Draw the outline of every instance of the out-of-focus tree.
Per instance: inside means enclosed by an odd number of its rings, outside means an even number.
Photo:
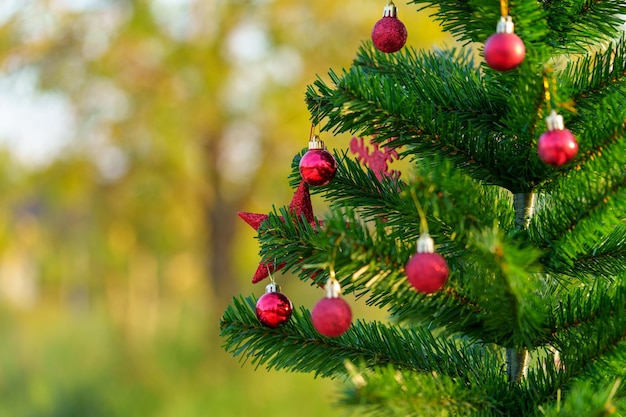
[[[232,267],[237,259],[256,259],[255,248],[251,254],[233,253],[233,242],[240,228],[235,212],[243,209],[268,211],[273,203],[286,205],[291,193],[285,181],[272,181],[287,174],[289,157],[307,145],[309,124],[303,99],[304,86],[332,66],[347,65],[351,53],[368,35],[384,4],[357,1],[215,0],[24,0],[5,3],[0,31],[0,65],[2,78],[31,78],[36,90],[62,97],[72,114],[65,122],[71,135],[54,159],[30,168],[6,159],[7,173],[2,178],[6,189],[12,188],[11,181],[20,181],[20,186],[7,193],[1,221],[6,235],[1,242],[6,253],[18,243],[35,268],[45,295],[60,288],[61,294],[77,306],[94,301],[93,294],[102,294],[114,311],[123,311],[145,324],[156,316],[162,294],[197,294],[209,289],[224,305],[237,290],[240,272]],[[424,17],[404,16],[410,30],[412,43],[432,42],[435,29]],[[248,201],[251,188],[256,196],[267,195],[267,201]],[[43,138],[49,127],[39,126]]]

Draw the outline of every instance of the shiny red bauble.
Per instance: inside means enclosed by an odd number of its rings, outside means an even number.
[[[299,164],[299,169],[303,180],[308,184],[312,186],[322,186],[328,184],[335,176],[337,169],[337,164],[335,159],[331,153],[324,149],[309,149],[302,157]]]
[[[256,304],[256,314],[260,323],[267,327],[276,328],[289,320],[293,311],[293,307],[291,301],[284,294],[277,292],[268,292],[259,298]]]
[[[338,337],[347,331],[351,325],[352,317],[351,309],[347,302],[341,298],[322,298],[315,305],[311,313],[311,317],[313,325],[318,332],[323,335],[329,337]]]
[[[523,62],[525,55],[525,47],[523,42],[519,36],[514,33],[495,33],[488,38],[484,46],[484,54],[485,60],[490,67],[498,71],[508,71],[513,69]]]
[[[386,53],[393,53],[398,51],[405,45],[408,35],[405,25],[396,17],[386,16],[377,21],[372,30],[371,37],[374,46],[379,50]]]
[[[552,130],[548,130],[539,137],[537,149],[540,158],[547,164],[554,166],[561,166],[572,160],[576,155],[578,151],[578,144],[573,134],[567,129],[556,129]]]
[[[424,252],[413,255],[406,265],[405,270],[409,282],[417,291],[428,294],[435,292],[443,288],[449,276],[449,271],[448,266],[444,258],[437,253],[432,253]]]

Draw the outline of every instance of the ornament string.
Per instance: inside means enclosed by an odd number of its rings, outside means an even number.
[[[544,96],[548,113],[549,115],[554,110],[558,108],[566,109],[568,111],[575,114],[577,110],[573,101],[557,102],[557,81],[554,75],[554,69],[548,66],[544,68],[542,76],[543,80]]]
[[[420,234],[428,234],[428,225],[426,217],[425,212],[420,204],[415,191],[414,189],[411,189],[411,195],[417,211],[420,218]]]
[[[547,107],[548,115],[556,106],[553,100],[556,95],[555,83],[552,79],[552,71],[549,67],[543,70],[543,81],[544,95]]]
[[[339,244],[343,239],[344,235],[342,234],[336,241],[334,245],[329,264],[329,278],[326,283],[324,289],[327,298],[336,298],[340,295],[341,291],[341,286],[339,282],[336,277],[335,267],[335,263],[337,251]]]
[[[311,126],[309,138],[309,142],[313,137],[316,134],[315,131],[316,126],[317,128],[317,134],[319,137],[320,131],[319,124],[319,120],[321,108],[321,101],[318,101],[317,106],[316,106],[312,115],[313,120]]]
[[[316,125],[317,124],[313,123],[312,122],[310,130],[309,141],[311,141],[315,133],[315,129]]]
[[[501,16],[505,17],[509,15],[508,5],[508,1],[506,0],[500,0],[500,4]]]
[[[275,284],[275,280],[273,276],[272,272],[269,265],[271,264],[267,264],[266,266],[268,273],[268,277],[270,278],[270,282],[271,284]],[[276,265],[276,260],[275,258],[273,266],[274,265]]]
[[[334,244],[329,265],[329,277],[332,283],[333,282],[337,282],[335,268],[335,263],[337,252],[339,245],[343,239],[345,234],[341,234]]]

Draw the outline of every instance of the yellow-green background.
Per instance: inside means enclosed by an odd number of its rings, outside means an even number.
[[[349,67],[358,46],[369,37],[372,25],[380,18],[385,1],[335,0],[220,1],[216,0],[123,1],[119,0],[8,0],[0,11],[0,80],[9,87],[33,76],[35,89],[13,89],[36,104],[47,97],[65,102],[73,120],[63,139],[67,144],[47,160],[34,163],[16,156],[6,144],[11,133],[0,132],[0,283],[0,416],[334,416],[345,412],[332,406],[339,386],[307,375],[270,372],[239,362],[220,349],[219,316],[233,295],[263,294],[264,283],[253,285],[250,281],[259,261],[254,231],[236,216],[237,211],[266,212],[289,203],[293,192],[286,182],[293,156],[307,145],[310,126],[303,98],[306,85],[333,68]],[[396,3],[409,32],[409,45],[419,48],[443,47],[444,39],[425,11],[419,14],[404,3]],[[292,277],[278,274],[276,278],[295,305],[311,307],[322,293]],[[39,123],[27,114],[12,112],[10,96],[0,88],[0,102],[8,103],[0,117],[12,118],[15,125]],[[329,147],[346,148],[350,136],[322,135]],[[353,302],[356,317],[383,316]],[[42,145],[49,140],[46,124],[37,127]],[[323,216],[324,203],[314,199],[315,214]],[[265,41],[264,47],[245,51],[255,39]]]

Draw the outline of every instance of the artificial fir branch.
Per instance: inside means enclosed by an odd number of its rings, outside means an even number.
[[[331,70],[329,83],[318,80],[306,90],[313,121],[327,131],[376,135],[375,141],[389,143],[414,167],[412,174],[378,180],[372,172],[343,155],[336,155],[340,168],[332,183],[311,192],[328,201],[330,211],[321,223],[309,223],[283,208],[276,209],[259,230],[260,253],[265,261],[279,261],[302,280],[317,285],[325,280],[329,265],[333,264],[344,291],[366,299],[369,305],[389,310],[390,324],[357,322],[345,335],[333,340],[321,337],[313,328],[305,310],[295,313],[291,322],[278,329],[261,328],[253,313],[254,299],[235,300],[220,324],[230,352],[257,365],[350,379],[356,383],[344,403],[364,406],[363,413],[374,415],[466,415],[575,416],[610,415],[625,406],[626,320],[626,178],[623,171],[626,164],[626,38],[616,24],[626,12],[626,2],[614,0],[531,1],[513,0],[506,3],[527,49],[525,61],[515,70],[503,74],[475,62],[470,50],[418,52],[409,49],[392,55],[376,52],[367,43],[359,51],[352,67],[339,74]],[[459,40],[483,42],[494,31],[500,10],[492,0],[446,0],[438,2],[415,0],[416,5],[427,7]],[[408,284],[403,270],[407,259],[414,253],[420,222],[411,195],[419,200],[438,252],[446,258],[451,274],[444,290],[428,295],[416,293]],[[579,153],[573,163],[557,168],[545,165],[536,154],[538,136],[545,130],[544,118],[550,109],[558,110],[579,142]],[[532,352],[528,376],[511,385],[506,377],[504,347],[513,354]],[[537,195],[534,214],[519,211],[521,195]],[[546,94],[545,79],[556,88]],[[298,178],[295,163],[292,178]]]
[[[398,246],[397,239],[390,239],[384,228],[378,227],[374,234],[353,216],[343,213],[332,220],[327,218],[323,230],[316,231],[307,222],[283,221],[278,215],[271,215],[260,237],[263,258],[276,259],[306,279],[330,263],[330,250],[340,239],[339,248],[333,259],[339,276],[346,270],[359,272],[339,279],[345,292],[354,292],[360,296],[370,293],[370,302],[382,307],[389,305],[393,314],[396,306],[406,306],[408,301],[417,297],[421,301],[409,312],[416,317],[433,317],[431,321],[454,332],[463,332],[476,338],[501,344],[532,345],[540,328],[542,307],[535,295],[539,281],[529,279],[537,253],[531,248],[522,248],[514,241],[505,239],[501,232],[484,230],[480,233],[470,233],[471,239],[466,243],[471,248],[465,257],[465,264],[458,264],[458,280],[449,287],[458,291],[443,292],[431,297],[423,297],[410,290],[403,274],[405,261],[414,250],[413,246]],[[477,286],[473,278],[478,270],[483,281]],[[285,209],[281,213],[284,220],[289,214]],[[457,292],[467,294],[467,298],[458,297]],[[483,307],[491,299],[489,311]],[[315,279],[321,283],[325,279],[320,276]],[[511,322],[503,327],[503,319]],[[306,263],[300,263],[305,253]],[[299,253],[296,259],[290,253]]]
[[[493,410],[495,406],[485,394],[482,386],[473,385],[469,390],[467,385],[450,377],[436,373],[416,373],[404,372],[392,367],[380,367],[373,372],[369,368],[348,363],[347,366],[352,384],[350,388],[346,390],[341,400],[341,404],[354,406],[360,415],[371,416],[413,416],[417,417],[432,416],[440,416],[443,410],[458,415],[470,415],[478,409]],[[488,364],[497,366],[497,359],[494,354],[492,359]]]
[[[556,185],[549,194],[540,194],[537,212],[530,226],[531,235],[535,243],[540,246],[546,246],[540,242],[554,242],[561,239],[587,219],[591,220],[592,224],[596,224],[607,232],[611,232],[626,216],[619,208],[624,206],[626,179],[619,171],[615,174],[623,177],[611,178],[610,171],[606,170],[605,179],[600,180],[586,172],[579,175],[571,175],[560,184]],[[606,221],[604,215],[610,216]],[[616,169],[620,165],[615,165]]]
[[[623,386],[622,380],[606,379],[596,383],[582,382],[574,385],[569,394],[563,399],[557,396],[557,401],[544,407],[540,405],[541,416],[550,417],[607,417],[612,415],[616,415],[616,411],[623,408],[625,403],[623,395],[616,398],[615,393],[616,389]]]
[[[552,194],[549,201],[538,212],[537,222],[531,224],[531,235],[537,244],[548,249],[544,256],[543,263],[547,270],[555,274],[566,274],[572,276],[584,276],[589,267],[596,271],[606,271],[607,276],[620,272],[626,267],[622,261],[626,240],[624,236],[624,223],[626,215],[622,209],[626,204],[626,177],[614,182],[593,180],[591,176],[587,181],[581,181],[576,185],[569,183],[567,189],[561,188]],[[593,261],[580,262],[593,257]],[[614,256],[607,256],[612,252]]]
[[[556,1],[543,1],[544,5],[549,14],[548,22],[553,30],[553,34],[558,36],[560,47],[569,52],[584,52],[591,45],[614,38],[622,21],[619,15],[626,13],[626,6],[622,0],[578,0],[566,4]]]
[[[332,207],[349,207],[357,211],[364,220],[369,221],[379,220],[390,229],[390,237],[405,240],[416,239],[419,234],[419,218],[411,196],[414,192],[425,205],[428,219],[433,223],[431,234],[437,236],[441,233],[453,247],[446,248],[444,252],[457,253],[465,247],[464,235],[468,229],[491,225],[497,222],[507,229],[512,223],[512,213],[510,209],[510,195],[494,187],[486,187],[455,170],[449,162],[441,159],[431,161],[415,174],[410,185],[396,178],[383,178],[379,181],[372,172],[366,169],[354,160],[343,158],[340,162],[338,173],[332,185],[314,193],[320,192],[330,202]],[[384,210],[384,216],[379,215]]]
[[[244,361],[249,360],[256,366],[264,365],[269,369],[284,369],[301,372],[313,372],[317,375],[329,377],[345,377],[344,359],[365,363],[370,367],[392,365],[397,368],[420,372],[435,372],[468,381],[477,378],[473,374],[483,367],[484,358],[482,352],[434,335],[425,328],[407,329],[375,322],[356,321],[348,332],[337,338],[327,338],[321,335],[312,327],[308,310],[303,309],[294,312],[289,323],[273,330],[260,325],[254,312],[256,300],[252,298],[234,300],[224,313],[220,323],[221,336],[225,338],[224,348]]]
[[[454,0],[438,1],[417,1],[415,0],[411,2],[420,6],[418,10],[428,9],[432,11],[431,17],[440,22],[444,31],[449,32],[455,36],[458,40],[467,44],[484,40],[490,35],[489,29],[486,28],[484,22],[485,18],[477,8],[475,2]],[[494,7],[490,12],[495,22],[499,16]]]
[[[501,16],[500,9],[494,1],[486,0],[447,0],[443,1],[421,0],[412,0],[411,3],[419,5],[421,10],[426,9],[431,11],[431,16],[442,25],[444,31],[449,32],[466,45],[473,42],[483,42],[494,32],[496,23]],[[526,42],[532,43],[549,39],[549,33],[544,10],[535,1],[509,0],[508,4],[511,15],[515,16],[516,25]]]
[[[499,355],[488,347],[437,337],[423,327],[408,329],[376,323],[356,322],[346,334],[336,339],[330,339],[320,336],[313,328],[307,311],[303,309],[294,313],[291,322],[276,329],[261,327],[254,314],[255,298],[234,299],[223,315],[220,326],[225,349],[244,361],[250,360],[253,365],[299,372],[312,372],[320,376],[345,379],[347,375],[354,377],[345,366],[346,359],[359,364],[364,369],[386,369],[403,372],[408,380],[419,384],[411,388],[423,391],[423,395],[412,398],[407,405],[420,410],[423,405],[436,403],[441,409],[456,410],[479,410],[479,415],[512,415],[521,409],[530,397],[537,397],[541,400],[552,391],[552,385],[558,378],[553,376],[539,384],[533,377],[527,386],[506,388],[502,384],[504,376],[498,369]],[[455,387],[448,394],[458,391],[458,401],[445,401],[438,389],[442,387],[441,383]],[[368,392],[360,392],[367,398]]]
[[[615,226],[614,232],[588,249],[587,253],[581,254],[573,263],[576,269],[569,267],[565,267],[563,272],[571,276],[579,275],[583,276],[586,275],[598,277],[612,277],[617,276],[625,271],[626,267],[626,227],[623,223]]]
[[[623,96],[626,87],[624,77],[626,73],[626,38],[623,33],[619,38],[608,44],[605,49],[595,50],[585,54],[579,59],[569,62],[566,68],[559,76],[562,87],[572,91],[573,98],[577,104],[578,109],[582,109],[586,107],[597,108],[597,103],[604,97],[616,91],[621,91]]]
[[[626,292],[623,284],[608,282],[595,281],[587,285],[566,290],[566,285],[555,287],[551,297],[546,300],[552,313],[547,324],[546,338],[542,340],[542,344],[563,344],[563,342],[557,342],[556,338],[570,338],[568,342],[575,346],[577,336],[571,336],[581,326],[595,326],[597,322],[623,321],[622,312],[626,305]]]
[[[331,73],[330,79],[335,85],[332,89],[319,79],[306,91],[309,108],[319,117],[328,117],[323,129],[337,133],[348,131],[362,135],[377,134],[377,142],[393,138],[392,147],[406,146],[406,153],[425,157],[444,156],[465,172],[485,183],[499,185],[513,192],[530,191],[552,172],[530,150],[535,148],[535,129],[528,127],[527,114],[522,110],[515,110],[519,105],[536,113],[538,99],[543,93],[542,83],[535,82],[535,93],[529,101],[522,98],[504,105],[511,96],[522,97],[517,91],[509,91],[500,83],[480,78],[475,70],[468,72],[467,57],[452,53],[433,54],[410,52],[391,58],[362,49],[356,61],[365,67],[355,66],[341,76]],[[504,127],[506,123],[527,126],[519,132]],[[405,70],[386,74],[390,62]],[[457,98],[450,92],[459,90],[464,91],[464,99]],[[378,74],[371,66],[377,66],[381,62],[383,75]],[[520,91],[529,89],[527,82],[518,86]],[[451,88],[455,79],[459,80],[455,89]],[[443,78],[443,67],[449,75]]]
[[[471,51],[458,49],[429,51],[416,51],[408,48],[397,54],[382,54],[372,47],[361,46],[353,65],[363,70],[366,75],[390,78],[418,100],[421,106],[430,106],[448,114],[454,114],[461,120],[471,120],[475,128],[489,127],[499,117],[501,110],[501,99],[495,94],[485,89],[483,77],[476,67]]]
[[[624,317],[617,317],[619,313],[615,313],[611,320],[593,320],[588,323],[579,325],[557,335],[555,347],[560,350],[562,360],[565,365],[565,371],[571,376],[577,376],[584,370],[589,371],[588,367],[593,366],[594,362],[608,355],[614,350],[624,346],[626,339],[626,331],[624,331],[625,320]],[[584,340],[589,343],[580,343]],[[621,369],[622,376],[625,372]]]

